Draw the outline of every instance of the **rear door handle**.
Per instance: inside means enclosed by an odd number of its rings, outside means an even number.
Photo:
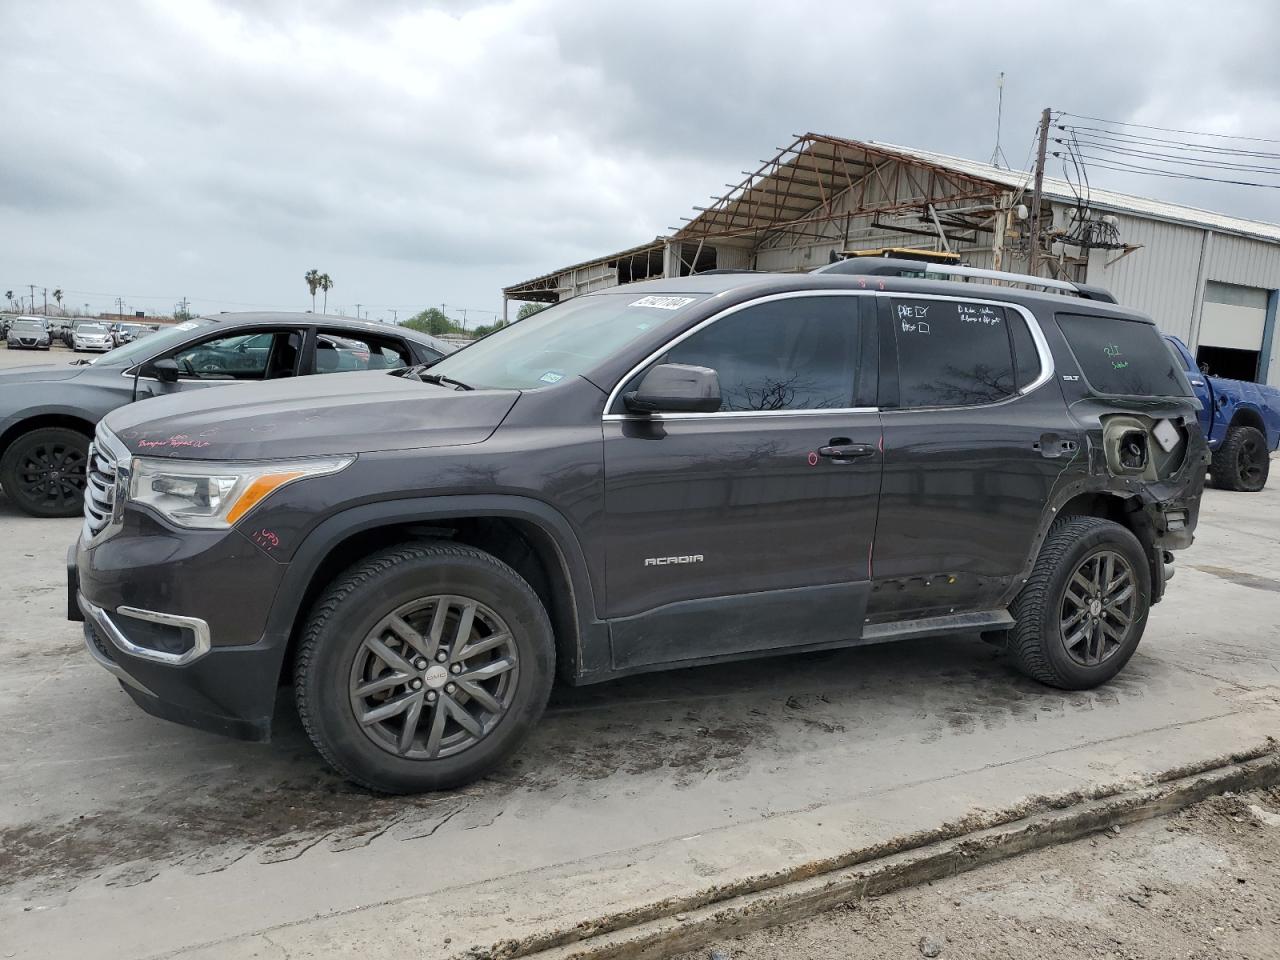
[[[849,463],[853,461],[874,455],[877,449],[873,445],[861,443],[849,443],[836,443],[818,448],[817,452],[819,456],[830,460],[835,463]]]

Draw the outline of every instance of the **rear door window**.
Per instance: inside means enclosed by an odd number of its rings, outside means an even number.
[[[921,298],[889,297],[898,351],[901,408],[914,408],[975,405],[996,402],[1014,395],[1018,389],[1008,319],[1005,307],[985,303]],[[1026,364],[1026,374],[1039,369],[1038,357]]]
[[[315,373],[325,373],[395,369],[412,365],[413,358],[406,344],[398,338],[345,330],[325,329],[321,328],[316,342]]]
[[[1092,391],[1104,395],[1137,396],[1193,396],[1184,372],[1152,324],[1140,321],[1081,314],[1058,314],[1058,323]]]

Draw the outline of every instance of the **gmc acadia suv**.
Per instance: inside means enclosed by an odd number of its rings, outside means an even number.
[[[84,529],[68,560],[73,619],[83,619],[89,652],[152,714],[237,737],[267,739],[279,684],[291,680],[300,716],[315,746],[341,774],[374,789],[399,793],[456,786],[490,771],[527,735],[544,708],[555,675],[578,685],[669,667],[959,632],[980,632],[1005,644],[1016,666],[1043,683],[1074,690],[1107,682],[1131,657],[1170,574],[1171,551],[1191,545],[1208,458],[1190,385],[1150,321],[1086,287],[1021,277],[1058,293],[919,277],[919,273],[982,276],[987,272],[878,259],[842,262],[809,275],[723,273],[638,283],[576,298],[506,328],[427,368],[298,379],[168,397],[115,409],[96,430]]]

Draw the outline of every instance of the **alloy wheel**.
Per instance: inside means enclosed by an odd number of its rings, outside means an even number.
[[[505,716],[514,698],[520,668],[515,640],[503,619],[487,606],[467,597],[444,595],[424,598],[402,605],[381,620],[362,641],[351,668],[348,697],[356,719],[366,736],[384,750],[410,760],[434,760],[461,753],[485,738]]]
[[[84,450],[61,442],[47,443],[41,442],[27,450],[18,467],[17,476],[21,494],[26,501],[50,507],[65,508],[80,502],[84,490],[87,458]]]
[[[1078,566],[1064,589],[1061,607],[1061,636],[1068,655],[1076,662],[1085,666],[1097,666],[1108,659],[1124,645],[1134,627],[1138,598],[1136,578],[1129,562],[1122,554],[1107,548],[1091,554]]]
[[[1240,443],[1238,447],[1236,468],[1238,476],[1242,486],[1250,488],[1258,485],[1263,477],[1265,459],[1268,455],[1261,443],[1254,436],[1247,436]]]

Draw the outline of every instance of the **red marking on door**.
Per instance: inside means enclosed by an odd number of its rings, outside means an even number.
[[[807,458],[810,466],[816,466],[819,461],[819,455],[814,451],[810,451]]]

